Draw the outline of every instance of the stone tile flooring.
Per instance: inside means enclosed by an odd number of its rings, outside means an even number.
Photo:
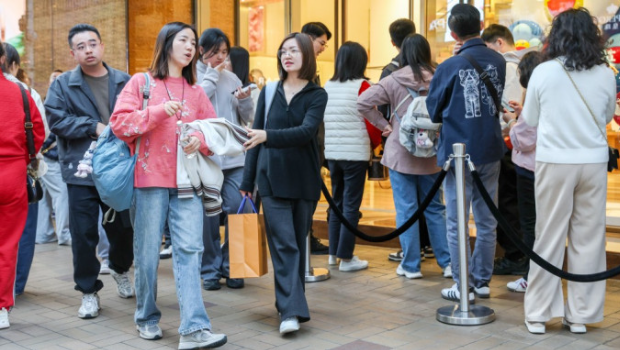
[[[427,349],[554,349],[620,349],[620,280],[608,282],[604,322],[588,326],[588,334],[574,335],[562,327],[559,318],[548,324],[546,335],[530,335],[523,324],[522,294],[510,293],[504,286],[514,276],[495,276],[491,284],[492,298],[477,303],[495,309],[497,320],[487,325],[468,327],[449,326],[435,321],[436,310],[451,303],[440,298],[440,288],[452,286],[452,280],[441,278],[441,271],[432,258],[422,263],[423,280],[408,280],[395,274],[396,264],[387,260],[389,249],[358,245],[356,252],[362,258],[370,261],[370,269],[361,272],[342,273],[332,267],[330,280],[306,285],[306,291],[312,318],[296,334],[281,336],[278,331],[279,320],[274,305],[273,278],[271,273],[258,279],[247,279],[245,289],[232,290],[223,285],[220,291],[202,292],[214,331],[228,334],[228,343],[221,349],[336,349],[340,350]],[[0,349],[177,349],[179,317],[170,259],[163,260],[160,266],[158,304],[163,314],[161,324],[165,337],[157,342],[139,339],[133,321],[135,299],[121,299],[116,295],[115,284],[110,276],[101,276],[106,286],[100,293],[102,309],[100,317],[90,320],[78,319],[77,313],[81,300],[79,293],[73,290],[70,248],[48,244],[38,246],[25,294],[17,298],[16,306],[10,316],[11,328],[0,331]],[[313,256],[313,267],[327,267],[327,256]]]

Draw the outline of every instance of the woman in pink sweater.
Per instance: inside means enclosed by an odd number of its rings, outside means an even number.
[[[141,110],[146,77],[142,73],[134,75],[122,91],[109,123],[115,135],[129,144],[134,153],[138,143],[139,149],[135,170],[134,202],[131,210],[134,232],[135,283],[137,302],[135,320],[140,337],[151,340],[161,339],[162,331],[158,324],[162,314],[156,304],[158,262],[164,222],[168,222],[172,238],[173,266],[181,317],[179,349],[192,349],[202,347],[216,347],[225,344],[227,340],[225,335],[211,333],[211,325],[203,304],[200,281],[200,268],[203,249],[202,238],[203,210],[200,199],[195,192],[181,195],[178,190],[176,175],[178,151],[190,154],[199,151],[204,154],[209,153],[201,134],[194,134],[182,140],[177,132],[177,121],[187,123],[199,119],[214,118],[216,113],[201,87],[196,84],[195,65],[197,45],[195,29],[185,23],[173,22],[165,25],[158,35],[152,63],[148,73],[150,77],[150,97],[146,108]]]

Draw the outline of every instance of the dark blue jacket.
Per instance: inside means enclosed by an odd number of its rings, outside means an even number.
[[[457,55],[448,59],[438,66],[431,82],[426,103],[431,119],[437,123],[443,123],[440,135],[437,157],[438,165],[442,166],[453,151],[451,146],[455,143],[465,143],[467,152],[475,164],[484,164],[500,160],[504,154],[500,123],[494,102],[483,82],[474,68],[466,59]],[[501,99],[505,81],[506,69],[506,62],[502,55],[486,47],[485,43],[479,37],[465,42],[459,53],[464,52],[469,53],[489,75],[498,92]]]
[[[80,160],[82,160],[92,141],[96,141],[96,131],[97,123],[101,122],[95,98],[83,76],[82,69],[78,65],[76,68],[61,75],[54,81],[48,92],[45,102],[45,106],[50,130],[57,136],[58,152],[63,181],[69,184],[94,186],[91,175],[84,179],[74,176]],[[131,77],[126,73],[112,68],[103,63],[109,74],[109,108],[112,113],[118,96]]]

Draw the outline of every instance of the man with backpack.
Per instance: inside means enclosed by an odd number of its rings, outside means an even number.
[[[129,79],[129,75],[110,67],[103,62],[104,46],[97,28],[87,24],[78,24],[69,31],[68,40],[72,56],[78,64],[76,68],[59,76],[49,89],[45,103],[51,130],[57,136],[58,154],[63,180],[67,184],[72,245],[75,289],[83,293],[82,303],[77,316],[85,319],[98,317],[100,307],[97,292],[103,288],[103,282],[98,279],[100,263],[96,255],[96,247],[99,239],[98,230],[98,218],[100,209],[105,213],[110,208],[102,202],[99,194],[94,185],[91,173],[82,178],[75,175],[78,166],[93,142],[104,130],[115,105],[116,99]],[[128,211],[117,213],[115,221],[103,225],[110,242],[109,258],[111,274],[117,284],[118,295],[122,298],[130,298],[134,296],[134,289],[127,273],[133,262],[133,232],[129,219]]]
[[[439,141],[437,160],[439,166],[443,166],[453,152],[452,145],[456,143],[465,143],[466,152],[476,167],[486,190],[497,202],[497,191],[500,163],[504,150],[499,118],[501,94],[504,88],[506,61],[500,54],[488,48],[480,37],[481,23],[481,15],[477,8],[468,4],[456,4],[452,9],[448,21],[452,37],[458,42],[463,42],[457,56],[451,57],[439,65],[431,82],[426,103],[430,118],[436,123],[443,123]],[[492,275],[495,250],[497,222],[481,197],[480,191],[474,188],[471,173],[465,170],[465,199],[466,217],[469,217],[469,209],[471,204],[477,229],[477,238],[469,263],[469,287],[468,297],[472,302],[475,294],[479,297],[487,299],[490,295],[489,283]],[[443,298],[455,301],[460,300],[459,260],[456,185],[455,168],[451,167],[444,181],[444,194],[446,203],[448,240],[455,284],[441,292]]]

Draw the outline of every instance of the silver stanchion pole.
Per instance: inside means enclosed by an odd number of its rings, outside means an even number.
[[[310,234],[308,234],[307,237],[306,255],[305,266],[305,282],[307,283],[318,282],[326,280],[330,278],[330,273],[328,269],[322,268],[312,268],[310,260],[311,251],[310,247],[311,243],[310,238]]]
[[[469,300],[469,277],[467,245],[469,244],[469,239],[466,228],[467,223],[466,212],[465,183],[465,144],[459,143],[453,145],[453,149],[455,164],[456,190],[457,200],[458,222],[459,258],[460,294],[460,303],[456,305],[443,307],[437,310],[436,319],[441,322],[453,325],[479,325],[489,323],[495,320],[495,314],[493,310],[487,307],[478,305],[470,305]]]

